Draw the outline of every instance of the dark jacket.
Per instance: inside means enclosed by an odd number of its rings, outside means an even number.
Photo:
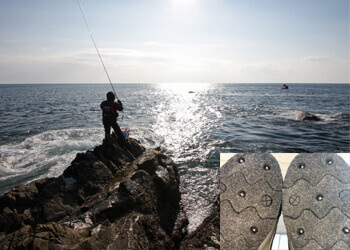
[[[100,106],[103,111],[102,116],[103,114],[103,119],[116,119],[118,116],[118,112],[116,111],[123,111],[123,106],[120,100],[117,101],[117,102],[106,100],[107,101],[103,101]]]

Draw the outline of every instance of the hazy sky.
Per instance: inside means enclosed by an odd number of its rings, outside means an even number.
[[[200,82],[256,83],[263,82],[288,83],[292,82],[309,83],[350,83],[349,67],[350,63],[349,38],[349,0],[99,0],[80,0],[91,30],[111,78],[114,83]],[[76,0],[1,0],[0,8],[0,83],[109,83],[89,35]]]

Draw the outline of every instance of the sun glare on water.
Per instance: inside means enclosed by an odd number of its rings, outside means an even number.
[[[181,154],[182,149],[197,144],[200,139],[200,134],[204,131],[203,126],[206,126],[207,119],[205,113],[207,109],[203,109],[204,101],[207,91],[211,88],[211,84],[207,83],[163,83],[157,85],[158,91],[164,99],[156,108],[155,106],[156,111],[153,113],[157,114],[157,118],[156,127],[158,132],[164,139],[164,144],[174,152],[181,153],[177,156],[181,158]]]
[[[211,84],[209,83],[160,83],[159,82],[158,87],[163,90],[172,92],[174,94],[180,95],[184,95],[202,92],[207,90],[210,88]]]
[[[155,91],[155,97],[157,97],[157,105],[153,106],[149,113],[156,119],[151,128],[157,135],[161,142],[160,145],[171,153],[172,158],[178,166],[181,178],[184,206],[190,222],[190,230],[195,229],[206,215],[197,211],[205,211],[208,207],[206,202],[207,196],[202,195],[203,189],[207,189],[213,184],[216,174],[216,170],[207,166],[208,155],[215,151],[214,145],[206,141],[207,136],[206,132],[218,121],[210,117],[215,117],[215,111],[212,107],[210,96],[211,91],[217,85],[208,83],[163,83],[157,85]]]

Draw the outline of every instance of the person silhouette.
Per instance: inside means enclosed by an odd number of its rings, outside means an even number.
[[[127,144],[126,143],[124,136],[118,124],[117,123],[118,111],[123,111],[123,106],[122,102],[118,99],[116,103],[115,100],[115,93],[111,91],[107,93],[107,100],[103,101],[100,106],[103,112],[102,111],[104,130],[105,128],[105,140],[108,141],[110,140],[110,128],[112,127],[118,137],[119,142],[123,145]]]

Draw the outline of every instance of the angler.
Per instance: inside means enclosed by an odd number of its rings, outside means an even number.
[[[103,101],[100,106],[103,112],[102,111],[104,130],[105,128],[105,140],[108,141],[110,137],[110,128],[112,127],[118,137],[118,139],[121,144],[122,145],[126,145],[126,142],[123,134],[118,124],[117,123],[118,112],[116,111],[123,111],[123,107],[122,102],[118,99],[115,103],[115,98],[116,96],[114,92],[111,91],[107,93],[107,100]]]

